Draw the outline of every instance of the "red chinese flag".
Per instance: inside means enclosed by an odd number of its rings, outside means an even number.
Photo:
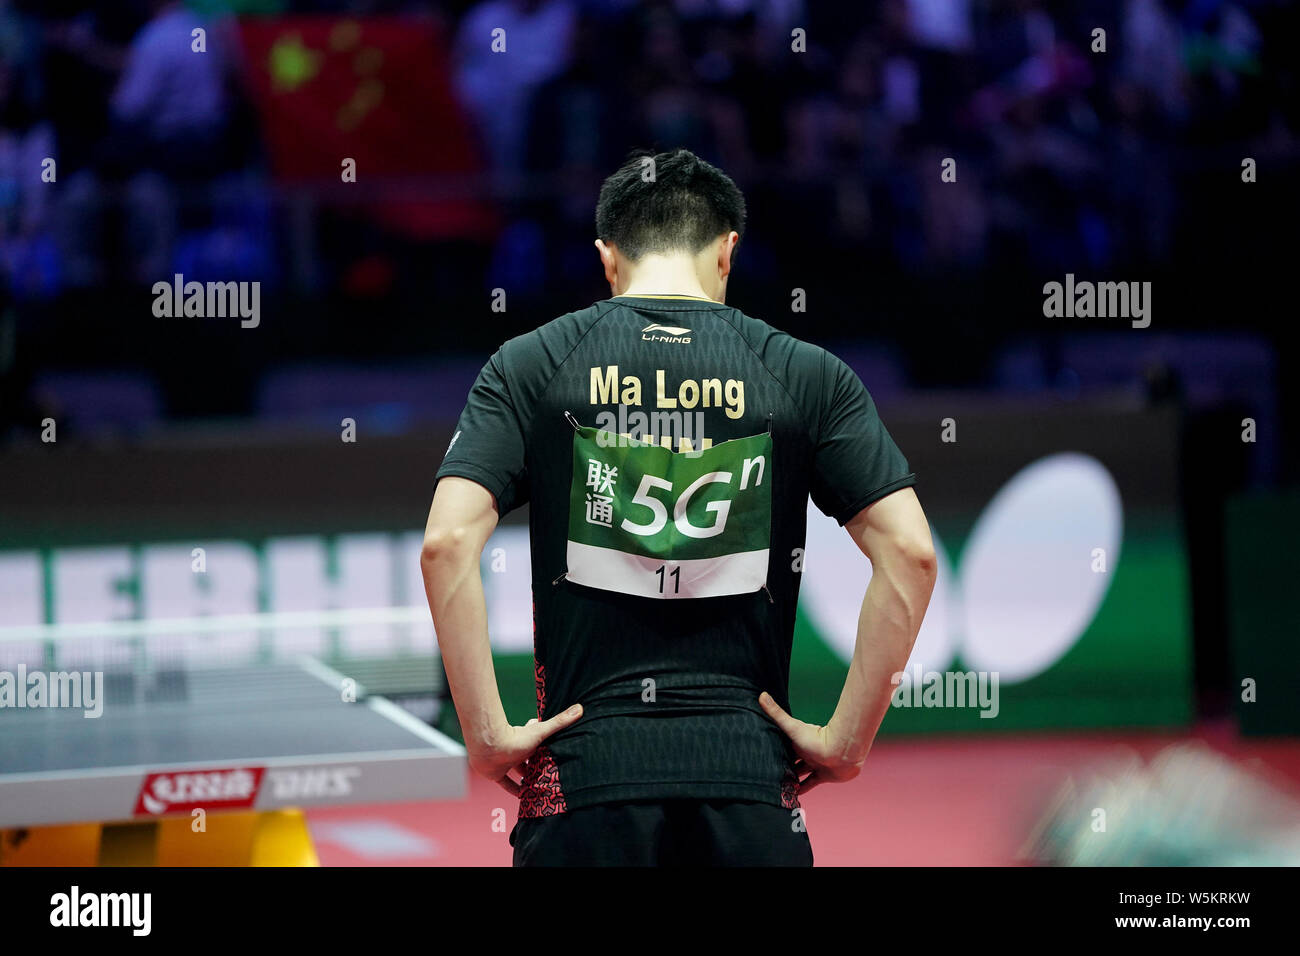
[[[497,226],[494,211],[483,201],[456,193],[471,191],[467,180],[484,170],[469,126],[453,94],[448,57],[441,32],[433,22],[410,19],[303,17],[241,19],[239,29],[250,90],[260,115],[275,175],[284,182],[315,181],[341,183],[344,158],[355,159],[357,182],[412,179],[411,198],[367,203],[378,219],[416,238],[489,237]],[[417,180],[449,176],[434,199]]]

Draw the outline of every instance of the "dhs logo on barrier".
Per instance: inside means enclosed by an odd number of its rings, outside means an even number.
[[[351,766],[282,770],[270,770],[269,777],[272,798],[278,801],[295,801],[350,796],[353,789],[353,781],[361,775],[360,767]]]

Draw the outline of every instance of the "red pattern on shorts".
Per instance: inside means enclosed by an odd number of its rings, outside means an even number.
[[[519,818],[545,817],[565,812],[567,808],[559,781],[558,769],[552,756],[545,746],[538,749],[526,765],[520,799]]]
[[[543,745],[538,748],[526,763],[521,783],[519,818],[533,818],[549,816],[565,812],[567,808],[559,779],[558,768],[547,746]],[[545,671],[543,666],[536,658],[536,623],[534,602],[535,683],[537,695],[537,712],[539,720],[543,719],[545,707]]]
[[[800,807],[798,796],[798,777],[791,768],[787,768],[781,789],[781,804],[783,808],[792,810]]]

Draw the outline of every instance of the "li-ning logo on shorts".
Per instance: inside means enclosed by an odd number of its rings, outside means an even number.
[[[691,329],[685,328],[668,326],[652,323],[642,330],[642,340],[652,342],[666,342],[688,344],[692,341],[690,335]]]

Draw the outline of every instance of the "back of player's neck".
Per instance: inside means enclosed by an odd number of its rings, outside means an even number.
[[[627,283],[621,294],[629,296],[682,296],[707,299],[711,298],[705,291],[694,260],[684,256],[647,255],[638,265],[634,272],[625,276]]]
[[[698,290],[690,291],[680,291],[669,289],[657,289],[653,291],[647,290],[643,291],[639,290],[634,291],[630,290],[620,293],[614,298],[625,297],[636,299],[706,299],[710,302],[716,302],[716,299],[709,297]]]
[[[624,296],[639,297],[685,297],[707,299],[712,299],[700,286],[682,283],[635,283],[630,285],[619,294]]]

